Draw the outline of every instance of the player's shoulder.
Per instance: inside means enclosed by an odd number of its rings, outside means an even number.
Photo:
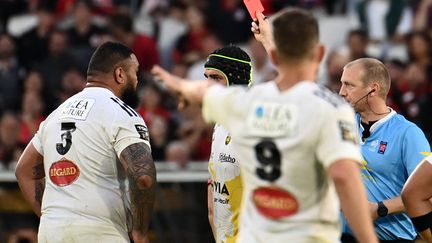
[[[129,105],[119,98],[114,96],[112,96],[107,99],[110,104],[117,115],[127,118],[141,118],[141,117],[137,111],[136,111]]]
[[[329,106],[327,107],[336,109],[342,107],[349,107],[349,104],[338,94],[330,90],[326,87],[322,85],[316,84],[315,84],[311,91],[311,96],[318,102],[323,104],[323,106]]]
[[[269,81],[267,82],[254,85],[253,85],[245,90],[245,95],[244,99],[251,98],[249,99],[254,99],[257,97],[265,97],[278,95],[280,92],[275,82],[273,81]]]
[[[93,92],[90,96],[96,100],[97,105],[96,109],[101,113],[106,114],[107,118],[112,120],[115,116],[119,116],[123,118],[129,118],[127,117],[136,118],[140,118],[140,116],[133,108],[111,92],[106,90],[100,90],[100,92]]]
[[[262,83],[252,85],[249,89],[246,90],[249,92],[258,92],[262,93],[264,91],[275,91],[277,90],[277,86],[275,82],[273,81],[270,81]]]

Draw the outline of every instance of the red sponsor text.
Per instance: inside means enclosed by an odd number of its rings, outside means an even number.
[[[77,165],[71,161],[64,158],[62,158],[62,159],[52,164],[49,170],[49,175],[52,182],[56,185],[61,187],[66,186],[71,184],[79,177],[80,173],[80,171]]]

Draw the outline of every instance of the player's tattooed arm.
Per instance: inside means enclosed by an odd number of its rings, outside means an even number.
[[[43,162],[39,162],[41,163],[37,163],[32,169],[33,173],[33,177],[35,180],[35,200],[41,207],[43,192],[44,194],[45,184],[45,177],[44,166]]]
[[[126,170],[130,186],[131,205],[133,221],[133,231],[145,235],[148,229],[152,214],[155,197],[156,179],[156,170],[149,146],[144,143],[137,143],[130,145],[121,152],[120,156],[120,160]]]
[[[45,173],[44,168],[43,157],[35,148],[32,143],[29,143],[25,150],[23,152],[17,164],[15,173],[19,186],[21,190],[22,194],[32,208],[36,215],[41,216],[41,206],[42,198],[44,193],[45,185]]]

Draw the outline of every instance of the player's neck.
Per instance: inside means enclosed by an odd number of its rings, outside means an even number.
[[[88,79],[85,87],[96,87],[105,88],[109,90],[115,95],[118,97],[118,96],[115,90],[107,84],[104,82],[92,79]]]
[[[313,67],[311,69],[311,64],[307,62],[303,62],[303,63],[295,65],[286,65],[278,67],[278,75],[275,80],[279,90],[283,91],[288,89],[302,81],[314,81],[316,77],[316,72]]]

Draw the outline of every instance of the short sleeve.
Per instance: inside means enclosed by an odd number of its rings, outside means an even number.
[[[229,130],[232,125],[232,122],[238,119],[239,112],[236,108],[242,105],[240,101],[245,93],[245,90],[240,87],[230,87],[228,88],[221,85],[213,85],[206,93],[204,97],[202,110],[204,119],[208,122],[216,123],[221,125]]]
[[[150,149],[149,133],[148,129],[143,119],[139,116],[127,116],[122,114],[112,121],[110,130],[111,132],[114,150],[119,158],[121,153],[126,147],[132,144],[144,142]]]
[[[421,129],[414,125],[412,125],[406,130],[403,141],[402,155],[403,161],[407,170],[408,176],[412,173],[416,167],[425,157],[430,151],[430,147],[428,142],[424,134]]]
[[[322,115],[326,116],[323,118],[324,122],[323,126],[320,130],[320,136],[317,147],[317,154],[318,158],[323,164],[327,168],[333,163],[341,159],[350,159],[354,161],[361,162],[360,148],[358,144],[358,135],[354,112],[350,106],[346,105],[342,105],[337,107],[330,112],[326,112]]]
[[[40,154],[43,156],[44,154],[42,142],[42,130],[44,126],[45,122],[44,120],[39,126],[39,128],[38,130],[33,137],[31,141],[31,142],[35,148],[38,152]]]

